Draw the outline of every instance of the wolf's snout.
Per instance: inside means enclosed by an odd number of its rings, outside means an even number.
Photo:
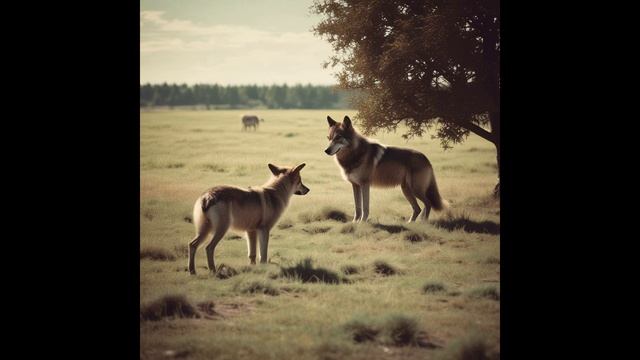
[[[326,148],[324,152],[328,155],[332,155],[331,154],[330,148],[327,148],[327,150]]]
[[[295,192],[296,195],[303,195],[307,194],[310,190],[310,189],[303,185],[302,184],[302,189]]]

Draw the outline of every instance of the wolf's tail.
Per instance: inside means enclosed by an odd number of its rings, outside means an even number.
[[[428,186],[426,193],[426,198],[430,201],[431,205],[434,210],[439,211],[449,208],[449,202],[441,197],[438,188],[434,174],[432,174],[432,178],[430,183]]]
[[[204,195],[198,198],[194,205],[193,212],[193,223],[197,229],[201,229],[207,227],[209,221],[206,215],[206,212],[211,205],[210,203],[211,199]]]

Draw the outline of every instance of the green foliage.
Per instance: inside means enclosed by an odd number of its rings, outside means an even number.
[[[437,0],[417,1],[395,0],[372,2],[368,0],[325,0],[314,2],[313,11],[324,18],[315,28],[315,33],[327,39],[336,53],[325,66],[341,65],[336,77],[343,88],[362,91],[354,102],[359,113],[356,119],[368,133],[379,129],[394,130],[403,120],[408,127],[405,137],[420,136],[438,123],[435,135],[445,148],[463,141],[471,131],[494,143],[499,144],[500,100],[500,1],[441,1]],[[482,127],[491,123],[491,133]]]

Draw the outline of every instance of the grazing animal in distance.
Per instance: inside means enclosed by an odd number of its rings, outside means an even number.
[[[369,197],[370,187],[394,187],[400,185],[403,193],[413,210],[408,222],[414,222],[419,216],[421,220],[427,221],[431,208],[438,211],[448,207],[448,202],[441,198],[431,164],[425,155],[415,150],[383,145],[365,137],[355,130],[349,117],[345,116],[343,122],[339,123],[327,116],[329,127],[329,145],[324,152],[331,156],[335,155],[335,159],[342,173],[342,177],[352,184],[355,203],[355,211],[353,222],[366,221],[369,215]],[[420,208],[416,198],[424,203],[424,209]]]
[[[246,130],[250,127],[253,127],[254,131],[257,130],[260,121],[258,117],[254,115],[243,115],[242,118],[243,130],[247,131]]]
[[[196,234],[189,244],[188,269],[191,274],[195,274],[195,254],[198,247],[209,235],[214,234],[206,248],[209,271],[215,272],[214,251],[216,246],[230,228],[246,232],[247,239],[248,255],[251,264],[256,264],[256,245],[258,241],[260,248],[260,263],[266,263],[269,233],[287,207],[290,199],[294,195],[305,195],[311,190],[302,183],[300,172],[306,164],[302,163],[294,168],[277,166],[272,164],[267,164],[273,176],[261,187],[254,187],[247,189],[227,185],[217,186],[209,189],[196,200],[193,210],[193,222]]]

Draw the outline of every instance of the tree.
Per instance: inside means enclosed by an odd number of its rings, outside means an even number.
[[[227,85],[226,89],[225,90],[225,102],[231,106],[229,107],[235,108],[240,102],[240,95],[237,86]]]
[[[316,0],[312,8],[315,13],[324,15],[324,19],[314,28],[316,34],[327,39],[336,53],[324,66],[341,64],[342,68],[337,75],[339,85],[346,89],[361,90],[354,104],[359,113],[357,117],[367,134],[380,129],[393,130],[403,121],[409,129],[403,137],[421,136],[435,125],[436,135],[445,149],[465,140],[471,132],[496,145],[499,178],[500,163],[500,17],[499,0],[389,0],[381,1],[359,0]],[[499,180],[493,193],[499,196]]]
[[[153,97],[153,88],[151,84],[147,83],[147,84],[141,86],[140,89],[140,106],[143,107],[150,106],[152,105]]]

